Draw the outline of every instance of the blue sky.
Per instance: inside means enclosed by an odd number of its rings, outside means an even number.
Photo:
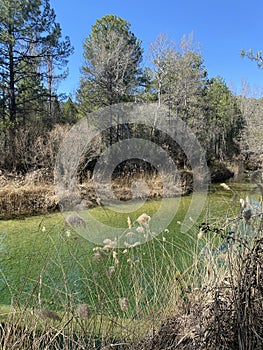
[[[55,10],[57,21],[61,25],[63,36],[68,35],[76,51],[69,59],[69,76],[60,86],[59,90],[73,95],[79,86],[80,70],[83,63],[83,44],[86,37],[90,34],[92,25],[95,24],[96,20],[107,14],[114,14],[127,20],[131,25],[131,31],[141,40],[146,57],[149,51],[150,43],[156,39],[159,34],[165,33],[178,43],[183,35],[193,32],[195,40],[200,43],[204,64],[207,69],[209,78],[217,76],[222,76],[230,88],[236,93],[240,93],[243,78],[250,86],[252,91],[259,93],[263,90],[263,71],[258,68],[255,62],[240,57],[240,49],[251,49],[257,51],[263,49],[263,0],[252,0],[248,1],[240,0],[166,0],[159,1],[151,0],[50,0],[51,7]]]

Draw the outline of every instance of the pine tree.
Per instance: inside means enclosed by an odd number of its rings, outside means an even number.
[[[142,52],[141,43],[130,30],[130,24],[125,20],[117,16],[111,15],[107,15],[99,19],[93,25],[91,34],[86,40],[84,47],[84,52],[85,64],[82,68],[81,86],[78,92],[78,98],[81,110],[84,115],[94,109],[108,105],[112,105],[120,102],[132,100],[134,94],[142,82],[143,74],[140,66],[142,59]]]
[[[60,26],[56,21],[56,17],[54,11],[49,4],[49,0],[0,0],[0,69],[1,89],[3,102],[7,108],[1,114],[2,119],[8,120],[12,124],[25,124],[26,116],[30,111],[39,110],[40,101],[50,102],[55,93],[53,81],[62,77],[64,72],[59,73],[59,69],[67,64],[67,57],[72,53],[72,49],[68,36],[63,41]]]

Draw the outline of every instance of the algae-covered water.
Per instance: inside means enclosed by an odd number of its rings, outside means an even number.
[[[55,309],[62,309],[67,305],[75,305],[84,303],[117,315],[125,310],[120,309],[119,299],[126,298],[130,301],[129,307],[130,313],[137,314],[148,303],[159,305],[166,302],[165,285],[175,272],[183,274],[193,262],[193,256],[202,245],[202,240],[198,239],[201,225],[210,225],[214,228],[219,227],[226,217],[235,217],[239,212],[239,198],[251,193],[247,185],[232,183],[229,191],[218,185],[211,186],[205,202],[199,202],[202,207],[202,214],[191,226],[190,230],[182,233],[181,226],[192,200],[192,196],[165,199],[167,208],[177,208],[174,217],[166,228],[153,239],[144,244],[134,247],[125,247],[107,250],[88,240],[65,223],[65,216],[61,213],[57,213],[40,216],[27,217],[13,220],[0,220],[0,305],[35,305]],[[90,214],[97,220],[113,228],[127,226],[127,216],[133,222],[143,213],[153,216],[160,206],[160,200],[146,202],[134,212],[113,212],[100,207],[90,209]],[[213,235],[217,231],[212,229],[207,235]],[[205,198],[200,193],[200,198]]]

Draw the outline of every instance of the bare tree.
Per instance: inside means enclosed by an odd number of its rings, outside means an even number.
[[[244,116],[246,124],[243,135],[243,147],[246,152],[252,154],[256,157],[263,154],[263,141],[262,143],[263,135],[262,127],[263,125],[262,119],[263,111],[263,91],[260,91],[253,89],[252,90],[244,80],[242,86],[241,101],[241,105],[242,113]]]
[[[150,59],[153,66],[152,69],[152,76],[154,80],[153,84],[155,89],[157,90],[159,107],[163,101],[162,102],[163,95],[169,82],[169,73],[171,69],[169,62],[176,60],[175,43],[169,40],[167,34],[161,34],[157,37],[156,41],[151,43],[150,50]]]
[[[191,34],[188,38],[184,35],[177,50],[176,44],[168,39],[167,36],[162,34],[157,39],[151,46],[151,60],[153,64],[152,72],[153,80],[153,88],[157,91],[159,104],[164,103],[179,116],[184,119],[188,119],[189,109],[196,105],[196,99],[203,88],[206,72],[203,66],[203,60],[201,54],[195,51],[195,45]]]

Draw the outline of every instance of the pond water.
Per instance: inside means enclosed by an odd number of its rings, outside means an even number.
[[[169,198],[164,200],[167,208],[176,208],[173,218],[162,232],[144,244],[137,246],[118,249],[104,250],[95,241],[91,242],[65,224],[65,216],[60,213],[56,213],[43,216],[37,216],[14,220],[0,221],[0,305],[10,305],[11,303],[44,306],[48,308],[62,308],[69,303],[74,305],[86,303],[96,308],[104,300],[104,311],[119,314],[120,310],[117,300],[122,296],[127,296],[131,302],[133,312],[147,302],[161,304],[166,302],[167,295],[157,296],[171,277],[177,271],[184,273],[193,262],[193,257],[203,243],[197,238],[201,225],[205,223],[218,228],[226,218],[236,217],[240,211],[239,199],[249,195],[255,198],[259,197],[259,192],[253,192],[250,185],[241,183],[231,183],[229,190],[219,185],[212,185],[204,202],[202,193],[199,202],[202,207],[202,214],[191,226],[189,231],[182,232],[182,223],[191,204],[192,195],[180,198]],[[90,214],[97,220],[106,224],[114,231],[116,227],[128,227],[127,219],[128,215],[133,225],[140,214],[147,213],[151,218],[160,207],[160,200],[145,202],[143,206],[134,212],[122,211],[114,213],[99,207],[90,210]],[[136,298],[140,299],[140,306]],[[100,241],[106,239],[100,237]]]

